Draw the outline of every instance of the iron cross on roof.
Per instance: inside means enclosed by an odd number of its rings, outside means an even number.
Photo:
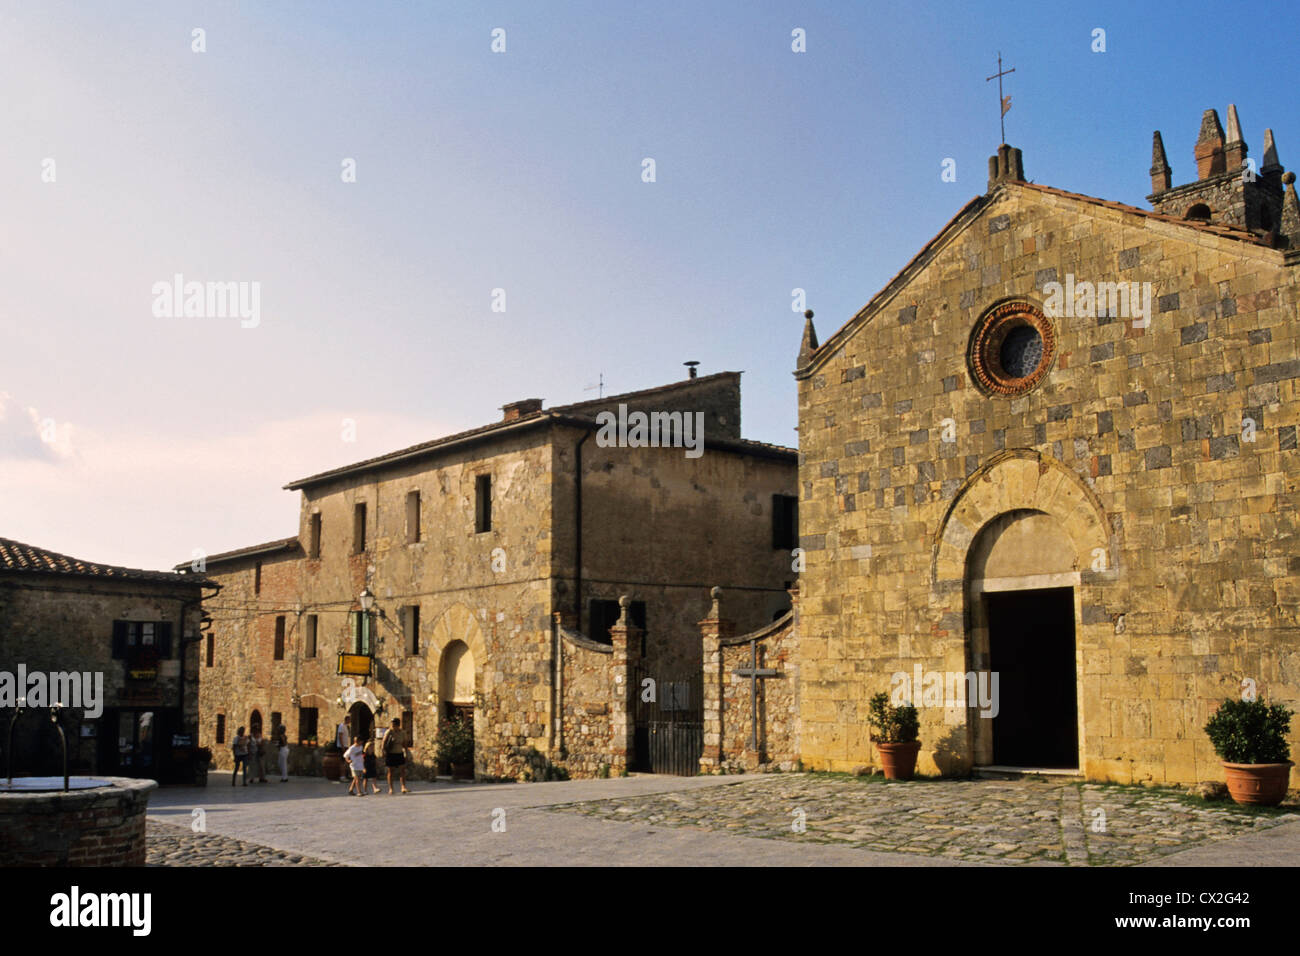
[[[994,78],[998,79],[999,85],[998,89],[1000,105],[1000,118],[1001,142],[1006,143],[1004,116],[1010,107],[1010,96],[1003,96],[1002,81],[1003,76],[1015,72],[1014,68],[1003,71],[1000,50],[998,56],[998,72],[986,78],[986,83]]]

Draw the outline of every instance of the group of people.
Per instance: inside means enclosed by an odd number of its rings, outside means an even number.
[[[351,771],[351,780],[348,793],[365,797],[368,784],[373,793],[379,794],[377,757],[375,751],[375,739],[371,737],[364,741],[351,733],[351,719],[348,715],[337,729],[339,747],[346,747],[343,756]],[[391,723],[391,729],[382,735],[380,746],[387,773],[388,793],[392,796],[395,773],[399,779],[401,794],[410,793],[406,785],[407,750],[399,719],[394,718]]]
[[[250,736],[245,734],[245,727],[240,726],[232,743],[232,752],[234,763],[234,770],[232,774],[232,786],[236,785],[241,766],[244,773],[244,785],[248,786],[250,775],[254,775],[254,782],[262,783],[269,782],[265,774],[265,759],[267,755],[267,743],[263,737],[260,727]],[[286,727],[280,723],[274,731],[269,745],[277,752],[281,782],[288,782],[288,767],[289,749]]]

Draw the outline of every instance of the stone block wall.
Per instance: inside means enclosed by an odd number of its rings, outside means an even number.
[[[816,768],[846,769],[874,762],[865,719],[870,694],[890,689],[891,673],[969,670],[971,607],[963,563],[973,539],[997,515],[1018,509],[1040,509],[1061,523],[1075,549],[1076,637],[1082,768],[1089,778],[1175,784],[1220,779],[1223,772],[1201,728],[1214,708],[1252,679],[1262,696],[1296,706],[1300,699],[1300,567],[1292,555],[1299,519],[1300,340],[1295,260],[1274,249],[1028,185],[1007,184],[967,209],[843,333],[830,338],[800,372],[801,532],[806,555],[800,633],[803,759]],[[1117,315],[1055,317],[1056,359],[1039,388],[1017,397],[988,396],[973,386],[966,351],[975,323],[997,302],[1016,296],[1044,306],[1047,282],[1065,282],[1068,274],[1077,280],[1151,283],[1153,312],[1148,325]],[[922,711],[922,772],[961,772],[972,763],[975,731],[966,712],[929,708]]]

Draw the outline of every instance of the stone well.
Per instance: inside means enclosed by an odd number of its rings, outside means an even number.
[[[146,858],[145,817],[149,792],[157,786],[156,781],[117,777],[71,777],[69,791],[63,791],[63,778],[15,777],[13,790],[5,789],[5,781],[0,778],[0,866],[143,866]]]

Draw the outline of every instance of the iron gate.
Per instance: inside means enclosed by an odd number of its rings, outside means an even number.
[[[634,669],[633,692],[635,696],[635,771],[687,776],[696,775],[703,751],[702,670],[670,676],[643,665]]]

